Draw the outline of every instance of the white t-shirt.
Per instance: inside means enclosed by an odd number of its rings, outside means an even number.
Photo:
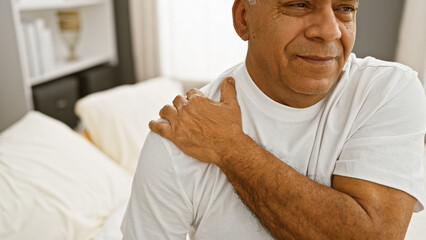
[[[209,98],[219,101],[220,97],[220,81],[227,76],[235,77],[238,101],[241,108],[243,130],[260,145],[302,174],[326,186],[330,186],[332,174],[362,179],[402,190],[419,200],[414,211],[421,211],[425,202],[423,182],[424,175],[422,159],[426,126],[426,104],[424,92],[416,73],[409,68],[399,64],[380,61],[373,58],[357,59],[353,53],[348,59],[338,83],[322,101],[308,108],[297,109],[274,102],[257,87],[250,77],[244,62],[228,70],[219,78],[202,89]],[[133,184],[132,195],[122,227],[124,239],[185,239],[186,232],[194,239],[206,240],[229,239],[263,240],[272,238],[239,198],[223,173],[215,165],[203,163],[184,154],[174,144],[154,133],[150,133],[143,147]]]

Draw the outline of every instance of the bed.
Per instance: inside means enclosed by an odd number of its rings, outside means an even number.
[[[123,86],[90,95],[78,101],[75,109],[84,126],[84,134],[78,133],[60,122],[38,112],[31,111],[20,120],[0,134],[0,239],[5,240],[38,239],[85,240],[89,239],[102,240],[117,240],[122,238],[119,227],[124,216],[130,192],[132,178],[137,162],[140,149],[149,130],[147,125],[150,120],[157,118],[159,109],[165,104],[171,103],[175,95],[184,93],[182,83],[166,78],[160,77],[133,85]],[[413,215],[406,238],[408,240],[422,240],[426,234],[426,211]]]
[[[149,130],[148,121],[158,117],[158,111],[163,105],[171,102],[176,95],[184,93],[182,83],[166,78],[155,78],[138,84],[122,86],[102,92],[90,95],[80,100],[76,106],[76,111],[82,121],[86,135],[78,133],[64,124],[39,112],[30,111],[21,119],[5,130],[0,135],[0,239],[5,240],[41,239],[80,240],[94,239],[101,240],[116,240],[122,238],[119,228],[129,199],[133,174],[137,163],[139,151]]]

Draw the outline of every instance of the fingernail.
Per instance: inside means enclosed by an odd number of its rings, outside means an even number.
[[[235,84],[235,82],[233,78],[228,78],[228,82],[232,84]]]

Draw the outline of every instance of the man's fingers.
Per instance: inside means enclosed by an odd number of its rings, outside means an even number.
[[[149,122],[149,127],[151,130],[152,131],[167,139],[171,140],[172,133],[172,129],[170,124],[169,123],[160,121],[153,120]]]
[[[175,120],[177,115],[177,111],[175,107],[170,105],[166,105],[161,109],[159,114],[161,118],[167,119],[170,123],[173,123]]]
[[[187,99],[190,100],[195,97],[205,97],[204,93],[198,89],[194,88],[190,89],[187,93]]]
[[[184,97],[180,95],[178,95],[178,97],[177,95],[173,101],[173,104],[176,109],[179,110],[187,103],[187,99]]]
[[[229,103],[235,101],[236,101],[236,97],[235,80],[231,77],[226,77],[222,82],[220,87],[221,91],[221,102]]]

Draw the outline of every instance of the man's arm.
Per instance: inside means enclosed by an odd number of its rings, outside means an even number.
[[[190,230],[192,219],[192,205],[179,181],[174,168],[171,157],[161,137],[151,132],[147,137],[143,148],[133,182],[132,193],[121,228],[123,235],[123,239],[165,239],[182,240],[186,239],[186,235]]]
[[[309,179],[296,171],[256,144],[251,138],[242,136],[233,146],[237,146],[230,150],[226,158],[225,163],[220,166],[243,200],[267,228],[279,239],[403,239],[415,204],[416,200],[407,194],[398,190],[361,180],[338,176],[334,176],[332,189]]]
[[[174,102],[175,107],[167,106],[159,113],[162,117],[168,119],[170,123],[151,122],[150,126],[152,130],[169,139],[187,154],[202,161],[212,163],[220,167],[244,202],[277,239],[403,239],[416,201],[413,197],[401,191],[366,181],[338,176],[333,177],[332,188],[321,185],[300,174],[293,169],[259,146],[249,137],[242,132],[240,110],[235,95],[235,87],[226,79],[221,86],[222,98],[220,103],[214,102],[202,96],[200,92],[193,90],[187,94],[190,104],[182,97],[177,97]]]

